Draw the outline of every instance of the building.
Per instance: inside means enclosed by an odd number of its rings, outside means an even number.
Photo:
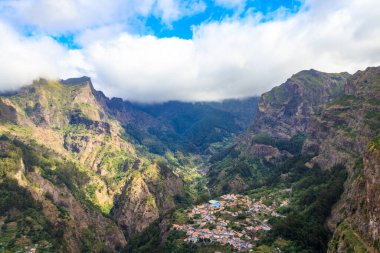
[[[210,200],[209,202],[213,207],[217,207],[217,208],[221,207],[221,203],[218,201],[214,200]]]

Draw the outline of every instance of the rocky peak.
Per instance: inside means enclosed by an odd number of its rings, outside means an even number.
[[[266,131],[276,137],[289,139],[300,131],[304,131],[309,123],[310,116],[314,114],[319,113],[324,104],[330,101],[334,98],[343,93],[346,81],[349,74],[345,73],[334,74],[324,73],[314,70],[302,71],[294,75],[283,84],[262,95],[259,105],[259,110],[257,116],[256,122],[253,126],[253,132],[259,132]]]
[[[71,78],[63,80],[60,80],[60,83],[67,85],[73,85],[90,84],[92,87],[92,83],[90,77],[84,76],[76,78]]]
[[[380,88],[377,82],[380,77],[380,67],[370,67],[363,71],[359,71],[349,79],[344,89],[345,95],[350,96],[354,96],[352,95],[363,97],[371,98],[376,99],[380,99],[380,92],[379,94]]]

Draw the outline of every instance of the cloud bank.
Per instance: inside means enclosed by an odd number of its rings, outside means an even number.
[[[3,17],[14,24],[19,25],[32,27],[40,31],[44,31],[53,34],[57,34],[67,32],[78,32],[86,29],[118,23],[126,26],[131,25],[137,26],[140,19],[144,19],[151,15],[161,20],[161,22],[168,24],[185,16],[203,11],[206,7],[205,3],[201,0],[180,1],[176,0],[77,0],[24,0],[20,1],[6,0],[0,1],[0,10]]]
[[[109,96],[115,96],[130,100],[144,102],[158,102],[170,100],[196,101],[203,100],[220,100],[225,98],[258,95],[285,81],[289,77],[300,70],[312,68],[329,72],[355,71],[369,66],[380,65],[380,2],[376,0],[336,0],[328,1],[306,0],[297,14],[290,14],[282,10],[272,13],[269,21],[259,13],[254,12],[241,17],[227,17],[220,21],[205,22],[193,28],[193,38],[189,40],[178,38],[158,38],[152,35],[138,36],[126,31],[118,21],[107,20],[113,9],[106,11],[103,17],[91,22],[80,18],[74,7],[59,17],[49,17],[43,22],[31,16],[27,22],[35,24],[45,31],[65,31],[76,21],[81,31],[76,38],[82,48],[74,50],[66,48],[46,35],[25,36],[15,29],[14,23],[7,19],[0,20],[0,90],[14,89],[38,77],[65,78],[81,75],[91,75],[96,88],[102,90]],[[163,22],[170,22],[190,13],[200,11],[205,7],[201,1],[193,1],[191,5],[181,6],[173,0],[152,1],[130,1],[136,10],[132,12],[143,13],[146,17],[150,13],[161,17]],[[16,12],[24,13],[26,6],[14,8]],[[90,6],[97,10],[101,6]],[[53,1],[62,4],[66,1]],[[97,12],[90,9],[88,13]],[[221,4],[226,1],[217,0]],[[78,1],[67,1],[73,3]]]

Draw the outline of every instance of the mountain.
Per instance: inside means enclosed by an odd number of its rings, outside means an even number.
[[[110,113],[114,115],[120,121],[128,134],[138,143],[148,148],[149,151],[161,155],[168,151],[175,151],[179,150],[186,153],[211,154],[217,152],[221,143],[225,143],[235,136],[239,134],[251,124],[256,112],[258,102],[258,98],[254,97],[238,100],[234,99],[217,102],[205,102],[189,103],[177,101],[171,101],[159,104],[143,104],[133,103],[115,98],[111,99],[107,104],[110,109]]]
[[[291,157],[300,153],[307,134],[307,130],[309,126],[313,121],[312,115],[319,114],[325,104],[337,97],[344,89],[344,85],[349,74],[345,73],[339,74],[328,74],[312,70],[309,71],[302,71],[294,75],[283,84],[262,95],[260,99],[258,112],[254,124],[241,136],[236,141],[237,145],[231,147],[222,157],[215,156],[212,160],[216,160],[211,168],[210,173],[211,181],[210,179],[211,187],[224,188],[224,191],[241,191],[253,185],[257,185],[265,178],[264,174],[269,175],[267,170],[279,163],[282,158]],[[213,189],[218,193],[222,189]],[[219,161],[223,156],[228,156]],[[230,180],[225,180],[226,175]],[[249,180],[241,180],[246,177]]]
[[[288,216],[284,221],[274,222],[274,237],[281,236],[313,251],[328,252],[379,252],[379,203],[376,199],[379,193],[379,169],[378,142],[380,131],[380,67],[357,72],[353,76],[346,73],[330,74],[319,72],[314,70],[302,71],[293,76],[283,84],[262,95],[259,104],[259,109],[254,124],[226,151],[213,157],[209,172],[210,187],[215,194],[226,192],[243,192],[250,189],[264,186],[277,187],[290,187],[293,192],[295,205],[288,212]],[[328,234],[335,231],[333,238],[327,246]],[[321,181],[320,168],[328,177]],[[348,173],[345,181],[344,171]],[[307,239],[315,237],[313,242]]]
[[[204,191],[203,187],[196,187],[201,182],[199,168],[210,153],[216,152],[221,145],[243,131],[254,114],[257,99],[231,100],[224,107],[224,103],[192,103],[172,102],[154,105],[141,105],[115,98],[109,99],[101,91],[96,91],[88,77],[57,81],[40,79],[14,93],[0,96],[0,135],[1,164],[0,187],[2,192],[0,216],[1,232],[0,246],[6,250],[14,251],[37,246],[39,251],[82,252],[121,251],[131,237],[141,232],[158,219],[178,206],[195,201],[198,195],[197,190]],[[248,103],[252,116],[244,114]],[[230,103],[235,103],[232,109]]]
[[[380,66],[353,73],[325,73],[314,70],[301,71],[259,98],[234,99],[217,102],[189,102],[171,101],[159,104],[142,104],[107,97],[100,91],[95,90],[89,77],[60,80],[39,80],[13,93],[0,95],[0,251],[11,252],[36,249],[40,252],[161,252],[174,249],[201,252],[213,249],[211,245],[184,245],[170,228],[174,221],[187,220],[184,210],[196,203],[200,204],[224,193],[241,193],[256,196],[266,196],[268,205],[277,201],[275,194],[289,194],[289,205],[280,207],[279,216],[265,218],[272,229],[256,242],[255,249],[259,252],[379,252],[380,204],[379,194],[380,172]]]

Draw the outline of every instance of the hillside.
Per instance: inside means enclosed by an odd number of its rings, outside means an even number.
[[[245,209],[227,207],[238,217],[222,216],[228,222],[238,222],[240,226],[230,224],[228,229],[250,242],[246,244],[236,237],[234,242],[248,245],[256,252],[271,252],[278,249],[284,252],[347,252],[352,251],[379,252],[379,201],[375,201],[379,195],[379,135],[380,67],[354,73],[325,73],[314,70],[302,71],[294,75],[283,84],[257,98],[191,103],[172,101],[160,104],[138,104],[116,98],[109,99],[100,91],[96,91],[88,77],[56,81],[42,79],[13,93],[0,96],[0,190],[2,194],[0,206],[0,249],[12,251],[36,248],[38,252],[171,252],[224,250],[218,245],[189,244],[171,228],[172,224],[182,224],[189,229],[199,229],[191,221],[203,222],[198,216],[194,221],[186,218],[192,207],[203,208],[211,196],[218,198],[223,194],[240,193],[239,199],[245,199]],[[253,221],[270,229],[250,241],[241,234]],[[248,214],[254,205],[269,211],[265,214],[259,212],[250,218]]]
[[[233,137],[239,134],[249,127],[254,119],[259,98],[253,97],[240,100],[227,100],[219,102],[204,102],[190,103],[175,101],[171,101],[160,104],[143,104],[133,103],[114,98],[110,100],[107,104],[111,114],[115,116],[122,124],[127,134],[136,142],[148,148],[150,152],[162,155],[169,151],[173,152],[178,151],[185,153],[210,154],[217,152],[225,144],[231,141]]]
[[[163,105],[147,105],[143,107],[117,98],[109,99],[101,92],[95,90],[89,78],[84,77],[58,81],[41,79],[13,94],[0,96],[0,133],[2,137],[0,161],[2,165],[1,184],[5,193],[2,204],[4,208],[0,215],[3,228],[1,246],[11,251],[24,247],[30,248],[37,243],[40,250],[48,250],[56,249],[63,252],[121,250],[126,244],[130,237],[141,232],[162,215],[174,209],[178,204],[192,202],[198,197],[196,186],[202,177],[198,168],[211,152],[215,152],[223,142],[227,142],[236,134],[241,132],[246,125],[242,124],[250,116],[241,116],[239,106],[235,106],[238,113],[214,108],[218,103],[212,105],[202,104],[181,103],[182,107],[167,108]],[[45,228],[40,228],[35,236],[35,227],[59,223],[58,230],[46,235]],[[34,219],[36,215],[41,217],[31,230],[24,228],[25,219]],[[30,202],[6,204],[12,195],[20,196]],[[196,140],[194,133],[213,133]],[[182,119],[181,108],[186,108],[188,112],[183,114],[188,120]],[[28,204],[35,206],[33,213],[28,213]],[[165,117],[151,112],[157,108]],[[22,216],[17,220],[12,220],[18,212]],[[63,244],[58,246],[59,240],[65,240]],[[187,126],[177,125],[183,121]],[[210,113],[216,117],[206,117]],[[226,121],[233,121],[226,125]]]
[[[272,186],[291,187],[294,193],[294,198],[302,201],[293,207],[295,220],[291,220],[290,215],[284,221],[274,222],[275,239],[280,236],[316,251],[325,252],[330,231],[335,231],[333,238],[329,245],[329,252],[357,252],[358,247],[375,252],[379,250],[378,201],[374,201],[378,193],[378,165],[380,161],[376,155],[376,145],[380,129],[379,107],[380,67],[358,72],[351,76],[347,73],[335,74],[327,74],[313,70],[300,72],[289,79],[283,84],[262,95],[259,104],[259,110],[253,126],[245,133],[225,152],[212,158],[213,163],[209,172],[210,186],[215,194],[230,192],[243,192],[254,187]],[[343,166],[348,175],[346,182],[342,173],[332,185],[319,180],[321,176],[307,176],[319,167],[326,173],[334,173],[334,166]],[[319,215],[321,211],[321,218],[312,224],[302,220],[302,215],[307,219],[312,220]],[[315,233],[314,241],[309,241],[298,233],[309,233],[309,237]],[[318,203],[318,198],[329,199],[328,193],[337,194],[331,196],[331,201]],[[308,209],[317,205],[322,205],[313,213],[309,213]],[[323,231],[324,223],[328,225],[329,231]],[[321,231],[316,233],[317,224],[320,224]],[[314,231],[308,231],[307,226],[315,227]],[[302,202],[308,203],[305,210]],[[330,189],[326,192],[317,189]],[[318,244],[318,239],[325,243]],[[304,212],[301,216],[296,213]],[[309,184],[314,187],[308,189]]]

